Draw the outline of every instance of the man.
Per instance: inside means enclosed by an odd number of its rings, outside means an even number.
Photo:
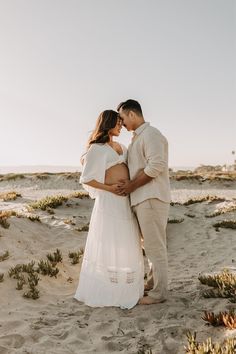
[[[146,296],[139,300],[139,304],[151,304],[165,301],[167,297],[168,279],[168,266],[166,240],[166,228],[168,217],[170,198],[170,191],[168,167],[168,143],[165,137],[161,134],[159,130],[153,127],[147,122],[145,122],[140,104],[134,100],[130,99],[125,102],[120,103],[117,109],[125,127],[129,131],[133,131],[133,138],[128,150],[128,164],[130,175],[130,181],[125,180],[121,180],[119,186],[119,195],[130,194],[131,205],[137,218],[144,241],[145,252],[151,268],[146,286],[146,290],[150,290]]]

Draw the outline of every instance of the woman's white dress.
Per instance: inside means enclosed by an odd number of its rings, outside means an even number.
[[[143,261],[138,224],[131,210],[129,196],[118,196],[112,193],[90,187],[84,183],[95,180],[104,184],[105,176],[105,171],[112,166],[122,163],[126,163],[127,157],[127,150],[122,144],[123,155],[119,155],[113,148],[107,144],[92,144],[85,157],[80,181],[95,201],[91,217],[89,230],[87,238],[78,287],[76,292],[74,298],[92,307],[115,306],[123,308],[131,308],[136,305],[139,299],[143,296],[144,288],[144,274]]]

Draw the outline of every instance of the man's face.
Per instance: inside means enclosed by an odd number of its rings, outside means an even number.
[[[132,126],[132,122],[131,111],[124,110],[121,108],[120,107],[119,114],[119,115],[123,121],[123,126],[129,131],[133,130]]]

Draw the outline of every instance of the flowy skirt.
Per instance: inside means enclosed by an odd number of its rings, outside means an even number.
[[[94,307],[113,306],[124,308],[131,308],[136,305],[139,299],[143,296],[144,288],[144,270],[139,227],[130,207],[129,196],[122,197],[106,191],[100,191],[95,200],[94,206],[91,217],[89,230],[87,238],[78,286],[74,298],[85,303],[86,305]]]

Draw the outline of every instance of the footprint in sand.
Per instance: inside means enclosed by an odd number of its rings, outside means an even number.
[[[3,351],[6,348],[21,348],[25,341],[25,340],[21,335],[15,334],[10,334],[12,335],[8,335],[2,336],[0,338],[0,345],[3,345]],[[3,352],[4,354],[4,351]]]
[[[117,342],[113,341],[115,342],[109,341],[111,342],[107,342],[105,347],[107,348],[108,352],[112,352],[123,351],[126,347],[126,345],[120,342]]]
[[[7,348],[0,346],[0,353],[3,354],[8,354],[9,352],[8,348]]]
[[[39,320],[35,321],[31,326],[31,328],[36,329],[41,329],[48,326],[53,326],[57,325],[59,320],[58,319],[54,319],[48,318],[50,319],[40,317]]]

